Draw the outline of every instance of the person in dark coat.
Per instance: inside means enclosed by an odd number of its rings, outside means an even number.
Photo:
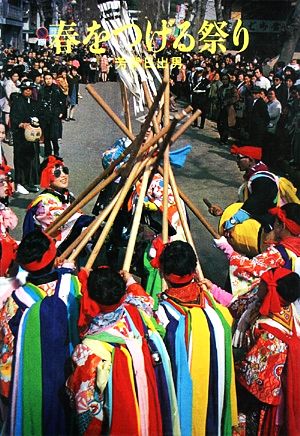
[[[230,132],[229,119],[229,114],[231,109],[234,110],[233,105],[238,101],[239,97],[238,92],[234,84],[230,83],[230,79],[228,74],[224,74],[222,77],[222,85],[218,90],[218,98],[220,110],[217,122],[217,126],[220,137],[220,145],[228,144],[228,140]]]
[[[59,155],[59,143],[58,145],[59,134],[61,130],[60,126],[64,108],[64,104],[62,96],[58,86],[53,83],[53,75],[49,72],[44,73],[44,84],[41,88],[39,97],[41,106],[43,110],[43,115],[41,121],[44,137],[44,153],[45,157],[52,155],[52,154]]]
[[[261,89],[255,85],[251,91],[253,96],[253,104],[249,116],[249,129],[248,127],[249,138],[251,145],[260,147],[263,145],[264,141],[267,131],[267,127],[269,123],[270,119],[268,111],[267,105],[261,97]]]
[[[210,86],[210,82],[205,76],[205,70],[201,71],[197,71],[194,77],[194,85],[192,89],[192,101],[193,113],[198,109],[202,110],[201,111],[201,118],[200,129],[204,128],[205,121],[208,108],[208,94]],[[193,126],[198,127],[198,119],[196,119]]]
[[[81,79],[80,75],[78,74],[77,69],[76,67],[72,66],[71,69],[70,73],[67,75],[67,79],[69,87],[69,101],[68,114],[66,120],[67,121],[75,121],[74,114],[75,107],[78,103],[79,83]]]
[[[288,88],[281,75],[280,74],[276,74],[274,78],[274,85],[270,88],[275,91],[275,94],[277,99],[281,104],[283,110],[287,105],[288,95]]]
[[[29,194],[29,191],[34,192],[39,192],[39,141],[30,142],[25,139],[25,129],[29,127],[32,117],[40,117],[40,104],[32,99],[32,89],[35,87],[32,81],[27,80],[21,83],[21,95],[17,94],[12,100],[10,114],[13,138],[14,156],[14,162],[16,191],[24,195]]]

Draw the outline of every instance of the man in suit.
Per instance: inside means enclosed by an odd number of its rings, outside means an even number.
[[[268,111],[267,105],[261,97],[261,89],[256,86],[254,86],[251,92],[253,97],[253,104],[249,116],[249,126],[248,128],[249,138],[251,145],[256,146],[262,147],[267,130],[270,119]]]
[[[276,74],[274,78],[274,85],[270,88],[275,91],[276,99],[280,102],[283,109],[287,106],[288,94],[288,90],[287,85],[283,82],[282,77],[280,74]]]
[[[200,129],[204,128],[208,105],[208,93],[210,84],[209,80],[205,76],[205,70],[196,71],[194,77],[194,85],[192,91],[192,101],[193,113],[198,109],[202,110],[201,111],[201,118]],[[196,119],[194,123],[194,127],[198,127],[198,119]]]

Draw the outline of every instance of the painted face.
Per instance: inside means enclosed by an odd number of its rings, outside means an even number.
[[[69,172],[68,168],[63,166],[58,166],[60,167],[55,167],[52,171],[53,176],[54,180],[51,182],[50,186],[54,189],[59,190],[66,189],[68,188],[69,180]]]
[[[5,126],[2,124],[0,124],[0,144],[5,138]]]
[[[6,176],[3,174],[1,174],[0,177],[0,198],[4,198],[8,196],[9,194],[9,184],[7,176]]]

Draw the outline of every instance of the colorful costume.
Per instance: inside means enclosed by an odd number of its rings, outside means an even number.
[[[64,434],[68,432],[68,421],[70,417],[66,408],[67,403],[63,393],[65,378],[66,365],[75,345],[79,343],[79,336],[77,331],[78,303],[80,296],[80,285],[77,278],[72,274],[72,270],[59,268],[48,275],[37,278],[47,283],[35,284],[29,281],[22,287],[17,288],[8,299],[0,312],[1,324],[0,335],[1,339],[0,360],[0,378],[1,394],[5,397],[10,397],[9,418],[6,424],[5,432],[12,434],[22,434],[26,435],[39,434]]]
[[[140,286],[135,284],[128,287],[128,294],[123,297],[119,303],[113,306],[98,306],[99,314],[92,319],[88,329],[85,333],[81,344],[77,346],[73,354],[73,360],[76,366],[74,372],[67,382],[67,386],[77,411],[80,434],[93,435],[105,433],[110,434],[151,435],[174,434],[180,434],[177,405],[169,358],[162,340],[155,329],[150,317],[149,303],[153,300],[144,292]]]
[[[251,343],[244,358],[236,364],[236,375],[239,382],[256,400],[252,398],[251,407],[244,396],[240,407],[247,417],[246,430],[252,434],[265,435],[286,434],[290,436],[299,434],[300,430],[299,410],[300,388],[298,373],[298,368],[300,356],[300,324],[293,304],[285,303],[274,288],[272,292],[269,285],[268,293],[260,309],[260,316],[249,332]],[[262,276],[262,280],[268,280],[272,287],[276,286],[276,280],[292,272],[283,268],[279,268],[274,272],[269,270]]]
[[[165,293],[158,309],[157,316],[166,329],[165,343],[170,356],[179,410],[181,433],[187,435],[195,434],[200,435],[232,435],[232,427],[237,423],[235,384],[231,343],[231,316],[226,308],[216,303],[210,295],[201,291],[199,286],[195,281],[185,286],[168,289]]]

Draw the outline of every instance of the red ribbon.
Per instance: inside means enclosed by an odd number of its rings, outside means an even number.
[[[97,303],[89,297],[87,286],[87,284],[89,273],[85,268],[81,268],[80,272],[78,274],[78,278],[81,284],[81,289],[82,297],[80,301],[80,310],[78,322],[78,326],[81,331],[85,329],[89,326],[90,320],[100,313],[100,309],[98,303]]]
[[[283,306],[288,304],[282,299],[277,291],[278,280],[292,273],[292,271],[286,268],[277,268],[274,270],[271,269],[267,271],[261,276],[261,280],[265,282],[267,286],[267,293],[260,308],[260,313],[266,316],[272,313],[279,313]]]
[[[41,270],[51,263],[50,262],[54,260],[55,259],[57,250],[56,251],[55,241],[49,236],[45,233],[44,234],[48,239],[50,243],[48,250],[47,250],[39,261],[34,261],[27,264],[23,264],[22,266],[25,270],[29,272],[33,272]]]
[[[64,164],[62,160],[58,159],[54,156],[49,156],[47,165],[43,170],[41,174],[41,178],[40,183],[41,187],[45,188],[49,187],[51,182],[54,181],[54,175],[52,174],[52,170],[54,169],[56,165],[63,166],[64,166]]]
[[[279,220],[285,224],[287,229],[294,235],[299,236],[300,234],[300,225],[298,224],[294,221],[288,218],[287,219],[286,211],[283,210],[279,207],[274,207],[276,208],[269,209],[269,213],[278,217]]]

